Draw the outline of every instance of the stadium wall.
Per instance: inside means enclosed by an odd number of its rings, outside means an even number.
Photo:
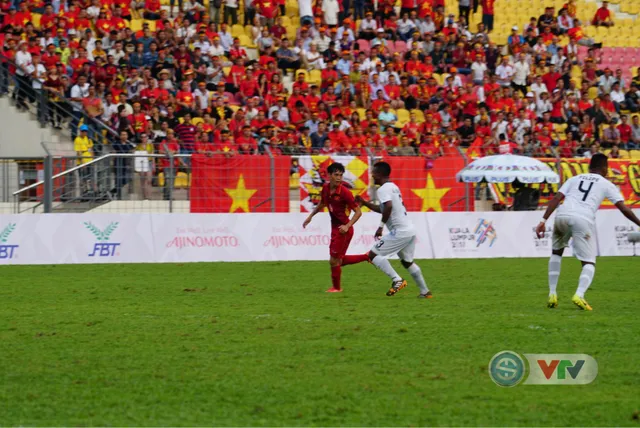
[[[0,217],[0,264],[146,263],[181,262],[327,260],[330,228],[328,215],[318,215],[307,229],[300,227],[306,214],[286,213],[276,214],[84,214],[7,215]],[[520,257],[548,257],[551,245],[551,223],[544,238],[536,239],[533,229],[541,218],[541,211],[532,212],[446,213],[409,213],[418,230],[417,259]],[[634,227],[618,211],[602,210],[597,215],[597,242],[600,256],[632,255],[634,250],[625,237]],[[379,215],[366,212],[358,224],[349,251],[352,255],[369,251],[374,242],[373,235],[379,223]]]

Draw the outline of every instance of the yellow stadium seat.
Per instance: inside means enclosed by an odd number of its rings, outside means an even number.
[[[245,32],[244,28],[242,25],[238,24],[234,25],[233,25],[231,29],[231,35],[234,37],[238,37],[241,35],[246,35]]]
[[[238,36],[237,36],[240,41],[241,46],[249,48],[256,48],[256,46],[252,40],[245,34],[244,33]]]
[[[204,123],[204,119],[200,117],[196,117],[191,120],[192,125],[196,126],[201,123]]]
[[[144,21],[141,19],[135,19],[131,20],[130,28],[134,33],[142,30],[143,24]]]
[[[290,189],[298,189],[299,187],[299,183],[300,177],[299,173],[293,173],[290,177],[289,185]]]
[[[366,109],[362,108],[358,108],[357,111],[361,120],[364,120],[366,117]]]
[[[291,26],[291,18],[290,20],[289,16],[282,16],[282,25],[286,28]]]
[[[398,119],[398,121],[403,122],[408,122],[410,119],[409,111],[405,109],[398,109],[396,112]]]
[[[310,85],[320,85],[322,82],[321,70],[311,70],[308,79]]]
[[[254,37],[253,36],[252,29],[252,25],[246,25],[244,28],[245,31],[244,31],[246,35],[250,38]]]
[[[34,26],[36,28],[40,28],[41,14],[33,13],[32,15],[31,22]]]
[[[631,159],[637,160],[640,159],[640,150],[630,150],[630,155]]]
[[[231,69],[231,67],[223,67],[223,72],[225,76],[228,76]]]
[[[610,154],[611,150],[612,149],[605,149],[604,151],[603,149],[603,153],[606,157],[607,156]]]
[[[228,105],[228,106],[234,113],[238,111],[240,108],[240,106],[238,105]]]
[[[621,150],[623,149],[619,150],[620,158],[625,159],[629,159],[630,157],[630,153],[626,150]]]
[[[176,175],[174,183],[174,188],[188,188],[189,186],[189,177],[186,173],[182,172],[178,172]]]

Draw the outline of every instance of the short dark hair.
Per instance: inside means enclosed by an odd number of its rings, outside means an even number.
[[[388,163],[380,161],[375,164],[374,165],[374,169],[378,172],[385,177],[389,177],[391,173],[391,167]]]
[[[333,163],[327,168],[327,172],[330,174],[332,174],[336,172],[340,172],[344,173],[345,172],[345,168],[343,164],[336,162],[334,163]]]
[[[589,168],[590,170],[594,170],[606,168],[608,167],[608,160],[607,156],[601,153],[597,153],[592,156],[592,157],[590,161]]]

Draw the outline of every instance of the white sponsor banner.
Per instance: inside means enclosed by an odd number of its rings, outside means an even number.
[[[545,235],[540,239],[536,237],[535,229],[542,217],[542,211],[528,211],[526,212],[467,212],[429,213],[427,217],[429,228],[429,236],[432,241],[435,258],[446,258],[547,257],[551,254],[553,222],[553,217],[547,223]],[[570,247],[565,251],[564,256],[571,256],[572,252]]]
[[[633,255],[633,244],[628,241],[628,234],[631,232],[638,232],[638,227],[628,220],[617,210],[599,210],[596,217],[596,224],[598,233],[599,249],[599,255],[604,256],[629,256]],[[640,255],[640,244],[636,244],[636,252]],[[640,217],[640,209],[635,209],[634,213]]]
[[[331,229],[328,213],[319,213],[306,229],[302,228],[306,213],[259,214],[72,214],[10,215],[0,216],[0,265],[17,264],[114,263],[239,261],[328,260]],[[553,219],[548,222],[545,237],[538,239],[534,231],[542,215],[540,211],[528,212],[408,213],[417,230],[416,259],[443,258],[548,257],[551,251]],[[632,255],[633,251],[626,234],[636,229],[617,210],[601,210],[597,216],[597,237],[600,256]],[[373,236],[379,224],[380,214],[366,212],[356,225],[348,254],[365,254],[375,243]],[[564,255],[571,256],[569,247]]]
[[[155,247],[156,262],[195,262],[218,261],[253,261],[254,247],[261,244],[258,237],[253,236],[258,233],[260,218],[271,214],[153,214],[151,218]]]
[[[27,216],[23,215],[1,216],[0,221],[0,264],[61,264],[84,263],[138,263],[155,261],[149,214],[45,214]]]
[[[308,214],[302,213],[283,213],[281,214],[169,214],[152,216],[152,225],[156,251],[156,261],[163,262],[239,261],[328,260],[331,229],[329,214],[319,213],[305,229],[302,225]],[[365,213],[354,227],[354,234],[347,254],[362,254],[368,252],[374,243],[374,235],[380,220],[380,214]],[[431,244],[428,238],[425,216],[418,213],[410,213],[416,226],[419,238],[416,250],[416,258],[432,258]]]
[[[149,214],[67,214],[63,215],[44,215],[45,221],[38,224],[46,248],[53,248],[59,263],[139,263],[154,262],[155,258],[150,218]]]
[[[17,264],[30,264],[51,263],[52,257],[43,257],[40,261],[35,252],[39,252],[41,244],[37,236],[33,232],[42,216],[38,215],[2,215],[0,218],[0,265]]]
[[[508,217],[513,213],[505,212],[466,212],[462,213],[430,213],[428,217],[429,234],[433,244],[435,258],[477,258],[500,257],[520,257],[520,251],[515,244],[518,237],[513,237],[509,225],[514,221]],[[529,231],[520,231],[519,236],[523,236]]]

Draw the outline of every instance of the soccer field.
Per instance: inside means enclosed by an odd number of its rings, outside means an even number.
[[[564,259],[558,292],[561,305],[555,310],[546,309],[547,286],[546,259],[441,260],[419,261],[435,299],[416,299],[418,289],[413,283],[393,297],[384,296],[389,284],[385,276],[367,263],[343,268],[343,294],[325,294],[330,282],[327,262],[47,266],[1,267],[0,318],[0,425],[110,425],[114,426],[257,425],[391,426],[450,425],[639,426],[640,378],[639,258],[601,258],[592,288],[586,296],[594,312],[580,312],[569,302],[578,281],[579,261]],[[497,387],[486,371],[491,357],[503,349],[523,353],[587,353],[598,361],[599,375],[591,385]]]

